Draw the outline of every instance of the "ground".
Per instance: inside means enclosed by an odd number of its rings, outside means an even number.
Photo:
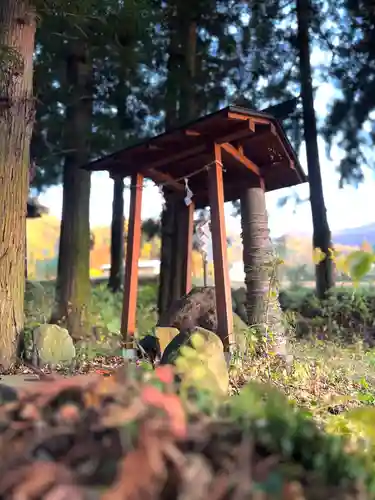
[[[355,289],[338,290],[334,299],[322,305],[318,304],[314,298],[313,291],[307,288],[282,291],[281,301],[291,326],[289,348],[295,359],[292,370],[287,372],[271,369],[272,359],[252,359],[239,369],[235,365],[232,369],[232,392],[236,392],[249,379],[268,381],[280,388],[288,397],[314,410],[314,414],[319,414],[325,408],[358,404],[358,399],[369,402],[375,401],[375,349],[368,347],[363,341],[365,332],[375,330],[371,322],[375,322],[375,292],[371,289]],[[119,339],[119,333],[122,302],[122,293],[114,295],[108,291],[105,283],[92,287],[91,321],[95,328],[96,339],[82,344],[78,352],[81,361],[93,359],[99,363],[102,356],[108,361],[110,355],[121,355],[121,351],[113,348]],[[137,307],[137,325],[141,335],[151,332],[156,322],[156,298],[157,290],[153,281],[140,285]],[[27,312],[27,324],[31,329],[36,324],[48,318],[53,298],[53,283],[43,283],[44,296],[37,298],[34,289],[28,297]]]
[[[89,389],[87,378],[74,377],[71,381],[57,380],[47,388],[39,384],[37,393],[17,402],[19,410],[0,414],[0,446],[15,448],[15,430],[20,429],[29,436],[35,422],[45,422],[45,432],[35,443],[17,438],[18,459],[1,461],[0,470],[10,474],[8,482],[0,481],[0,497],[5,491],[14,493],[19,484],[28,484],[37,464],[30,450],[42,444],[51,457],[42,467],[50,467],[53,480],[48,489],[66,483],[77,487],[94,481],[93,465],[107,461],[118,473],[101,470],[95,474],[101,489],[106,489],[108,498],[116,498],[113,487],[121,485],[122,493],[118,498],[173,498],[200,499],[215,490],[217,498],[284,498],[290,500],[306,498],[374,498],[375,434],[373,430],[375,391],[375,350],[372,346],[374,293],[370,290],[338,290],[331,300],[323,304],[316,303],[311,290],[296,289],[282,292],[281,299],[290,327],[290,349],[294,356],[293,367],[282,366],[273,356],[252,357],[231,368],[231,397],[228,402],[213,402],[208,394],[175,397],[166,373],[137,370],[130,376],[103,377],[103,373],[121,364],[120,352],[110,352],[119,331],[121,295],[111,295],[103,284],[93,288],[91,314],[97,341],[81,345],[79,353],[79,371],[99,372]],[[152,283],[140,286],[138,301],[138,327],[141,333],[150,332],[155,324],[156,287]],[[41,297],[34,289],[27,297],[27,326],[31,328],[48,316],[52,300],[52,285],[44,284]],[[70,441],[63,441],[60,452],[48,449],[53,429],[61,420],[68,419],[75,432],[76,448],[72,451]],[[102,432],[122,432],[122,449],[106,450],[104,444],[95,444],[87,433],[89,428]],[[134,481],[125,480],[130,470],[137,470],[142,463],[142,473],[135,474]],[[15,460],[21,460],[27,471],[15,473]],[[13,416],[29,414],[22,426]],[[82,469],[76,467],[74,460],[82,460]],[[39,489],[48,488],[40,478]],[[249,331],[249,346],[254,341]],[[162,409],[166,420],[157,412]],[[62,463],[67,470],[59,470]]]

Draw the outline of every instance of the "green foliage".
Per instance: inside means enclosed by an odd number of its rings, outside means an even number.
[[[348,257],[349,274],[355,284],[358,285],[361,280],[370,272],[373,265],[375,261],[375,254],[369,252],[361,251],[356,251],[351,253]]]
[[[135,137],[142,127],[139,123],[145,116],[143,106],[133,105],[138,96],[135,88],[143,83],[143,77],[139,72],[144,52],[141,44],[145,44],[152,31],[151,27],[157,20],[148,0],[131,5],[109,0],[102,2],[95,0],[85,1],[73,6],[62,0],[56,7],[42,2],[38,7],[41,14],[41,21],[38,25],[34,66],[34,88],[37,96],[36,119],[31,147],[31,155],[36,161],[37,169],[33,184],[39,190],[56,182],[60,182],[63,162],[68,152],[64,145],[64,129],[66,109],[72,99],[71,88],[66,82],[67,40],[71,44],[83,42],[87,45],[89,58],[93,71],[90,91],[93,98],[93,113],[92,132],[87,140],[91,156],[96,157],[123,146]]]
[[[334,22],[326,25],[325,34],[333,54],[332,62],[329,72],[329,76],[338,90],[337,95],[332,104],[326,124],[323,130],[330,149],[336,141],[346,154],[340,163],[341,184],[348,182],[358,183],[363,180],[363,166],[373,166],[372,158],[369,152],[373,144],[374,136],[371,127],[365,127],[371,119],[375,106],[375,96],[373,90],[373,73],[375,65],[374,32],[373,28],[375,20],[372,1],[357,2],[349,0],[344,0],[331,9],[329,15]]]
[[[252,382],[246,386],[230,405],[231,414],[256,435],[257,445],[262,447],[269,453],[276,454],[282,457],[286,469],[293,469],[293,462],[296,462],[294,472],[299,479],[312,472],[318,473],[328,483],[337,485],[341,483],[347,486],[359,480],[364,482],[375,495],[375,483],[372,470],[365,458],[358,455],[351,456],[346,453],[345,446],[345,439],[341,436],[326,434],[320,429],[307,413],[296,408],[276,389],[256,382]]]
[[[374,349],[366,348],[363,343],[351,343],[337,342],[337,335],[333,341],[301,340],[290,345],[295,359],[290,370],[283,370],[272,357],[258,357],[249,352],[239,371],[233,366],[231,373],[231,394],[240,393],[221,407],[216,400],[215,391],[200,388],[186,394],[199,408],[216,421],[235,426],[231,437],[241,435],[255,444],[255,459],[266,456],[277,457],[276,466],[258,485],[260,489],[277,490],[284,479],[300,481],[321,492],[328,487],[339,488],[338,498],[344,498],[344,494],[355,481],[364,482],[368,488],[369,498],[373,498],[375,455],[373,425],[375,393],[375,378],[373,374],[375,363]],[[297,312],[302,309],[313,317],[320,314],[321,323],[318,329],[333,328],[334,322],[342,328],[346,318],[354,316],[361,321],[375,317],[374,311],[375,296],[374,291],[353,290],[336,290],[324,304],[316,300],[311,290],[298,290],[283,293],[284,301]],[[116,334],[121,311],[122,295],[109,293],[104,284],[93,288],[91,320],[93,324],[101,325],[104,339]],[[139,288],[137,314],[140,334],[150,332],[155,323],[156,285],[146,285]],[[47,308],[54,287],[45,285],[30,288],[28,293],[29,307],[28,326],[35,325],[36,312],[32,317],[32,307]],[[104,347],[89,345],[78,350],[79,360],[86,360],[105,353]],[[147,372],[151,375],[150,366],[146,365],[137,372]],[[222,440],[225,429],[218,424],[222,434],[214,441]],[[195,339],[194,343],[199,350],[201,339]],[[184,353],[189,359],[189,368],[192,362],[189,351]],[[353,323],[350,327],[354,332],[357,327]]]
[[[189,343],[183,344],[178,351],[175,363],[177,372],[181,379],[181,391],[187,390],[192,387],[197,387],[213,393],[217,395],[226,396],[228,392],[229,381],[228,370],[224,355],[222,343],[216,334],[202,328],[198,328],[192,336]]]

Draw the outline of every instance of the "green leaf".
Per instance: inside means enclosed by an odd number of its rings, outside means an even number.
[[[198,333],[194,333],[191,338],[191,341],[192,347],[198,350],[204,347],[205,343],[205,341],[203,337]]]
[[[354,282],[358,282],[362,280],[370,271],[373,263],[374,263],[374,254],[362,251],[356,251],[351,254],[349,258],[349,263],[350,275]]]

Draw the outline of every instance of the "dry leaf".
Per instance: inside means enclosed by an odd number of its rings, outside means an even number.
[[[141,399],[146,403],[161,409],[164,410],[169,417],[171,430],[173,432],[174,436],[181,439],[185,437],[187,432],[186,416],[180,398],[174,394],[165,394],[153,386],[147,386],[143,388],[141,395]]]

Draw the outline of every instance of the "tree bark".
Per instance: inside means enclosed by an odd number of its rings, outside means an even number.
[[[14,362],[18,343],[24,327],[25,248],[26,217],[29,177],[29,154],[34,115],[33,86],[33,61],[34,41],[36,26],[34,9],[27,0],[5,0],[0,3],[0,45],[1,51],[0,68],[0,244],[0,365],[6,369]]]
[[[277,270],[272,244],[269,236],[268,221],[265,199],[265,193],[263,187],[249,188],[241,195],[241,217],[243,248],[243,257],[247,295],[246,306],[249,325],[255,327],[260,334],[265,337],[268,346],[273,346],[277,354],[285,357],[286,351],[285,329],[282,319],[282,313],[278,299]]]
[[[183,41],[181,45],[185,48],[183,63],[180,69],[179,123],[180,125],[191,121],[197,117],[195,83],[196,56],[197,36],[197,25],[196,21],[190,20],[188,13],[185,17],[182,11],[183,28],[182,33]],[[185,261],[188,257],[186,253],[186,248],[183,246],[186,241],[186,235],[189,229],[189,225],[188,217],[186,217],[184,211],[188,212],[188,207],[186,207],[184,200],[180,199],[176,202],[175,228],[172,245],[174,249],[174,257],[172,261],[172,281],[170,285],[172,292],[170,305],[175,301],[181,298],[182,292],[182,284],[184,280],[186,266]]]
[[[186,123],[195,119],[198,115],[195,85],[196,67],[197,35],[197,22],[188,18],[184,24],[183,36],[184,38],[182,45],[185,49],[184,59],[184,63],[181,69],[181,81],[179,115],[179,120],[180,124]]]
[[[108,285],[109,289],[114,293],[120,290],[123,277],[124,244],[124,200],[123,196],[124,184],[122,177],[116,177],[114,180],[114,192],[112,208],[111,240],[111,264],[110,275]]]
[[[167,88],[167,97],[166,130],[194,119],[197,115],[194,84],[197,37],[197,26],[196,21],[190,20],[184,9],[177,13],[178,20],[174,18],[171,25],[171,37],[169,55],[169,70]],[[185,249],[179,247],[179,241],[185,241],[179,237],[179,232],[183,232],[188,230],[186,218],[178,219],[179,200],[173,201],[166,197],[165,207],[162,218],[162,241],[161,264],[159,286],[159,315],[168,310],[172,303],[181,297],[181,285],[184,269]],[[185,48],[184,53],[180,53],[178,38],[182,40],[181,47]],[[166,235],[173,226],[172,234]]]
[[[158,313],[159,317],[167,311],[171,303],[171,289],[173,257],[174,232],[175,212],[175,207],[174,200],[170,197],[170,193],[165,188],[164,192],[165,202],[162,213],[161,222],[161,247],[160,260],[161,262],[160,269],[158,299]]]
[[[175,209],[173,200],[170,196],[168,186],[163,189],[165,202],[162,212],[161,221],[161,247],[159,284],[158,295],[158,311],[159,317],[169,309],[171,298],[170,288],[171,283],[173,252],[173,244],[176,240],[173,239],[173,228],[175,217]],[[179,83],[178,74],[179,61],[178,56],[178,46],[177,31],[175,25],[175,18],[173,14],[173,7],[170,6],[169,25],[170,37],[168,53],[169,57],[167,66],[168,70],[165,101],[166,105],[165,130],[167,131],[177,126],[178,120],[178,87]]]
[[[314,107],[311,64],[310,60],[309,29],[311,10],[309,0],[297,0],[298,36],[299,59],[304,128],[304,136],[306,147],[310,194],[310,200],[313,224],[313,247],[321,250],[327,256],[316,267],[316,288],[318,297],[323,298],[329,290],[334,286],[333,263],[329,253],[332,247],[331,234],[328,222],[323,191],[318,146],[316,117]]]
[[[91,290],[89,273],[90,257],[90,236],[89,213],[90,189],[90,172],[79,168],[88,162],[92,120],[92,66],[89,60],[87,48],[84,42],[80,41],[69,46],[66,61],[66,71],[67,83],[70,90],[69,102],[66,111],[66,125],[64,133],[65,149],[70,152],[66,155],[63,176],[63,203],[60,238],[56,296],[56,307],[52,320],[64,325],[72,336],[77,339],[85,335],[87,326],[87,308],[89,304]]]

